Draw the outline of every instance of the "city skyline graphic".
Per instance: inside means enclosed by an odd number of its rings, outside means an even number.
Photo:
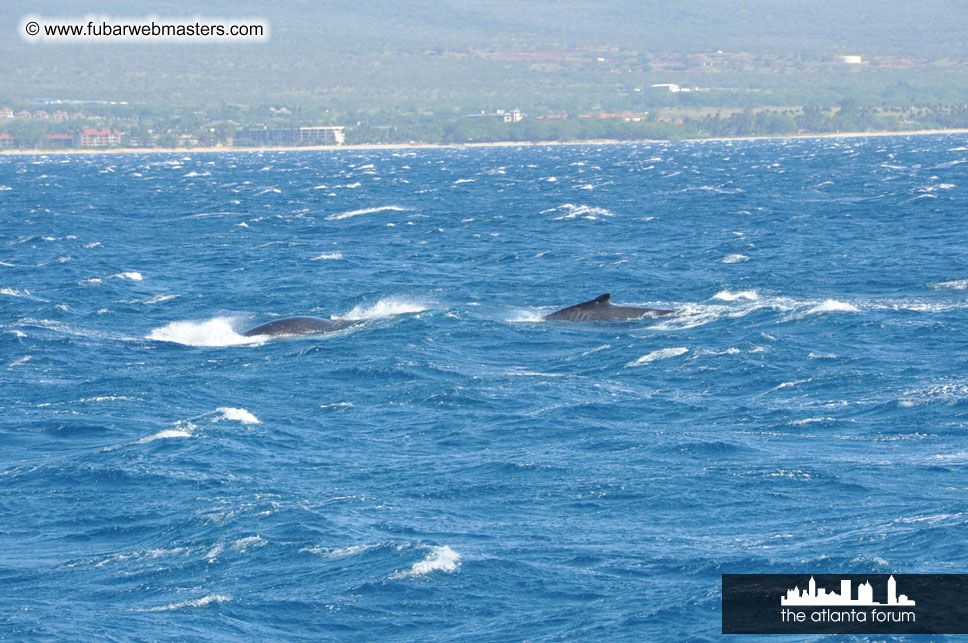
[[[811,575],[807,588],[801,590],[798,586],[787,590],[787,594],[781,597],[781,606],[821,606],[842,605],[895,607],[896,606],[915,606],[915,601],[902,594],[898,596],[895,578],[891,575],[887,582],[887,603],[873,601],[873,588],[868,581],[857,586],[857,599],[852,598],[852,582],[846,578],[840,581],[840,592],[829,592],[824,588],[817,588],[815,579]]]

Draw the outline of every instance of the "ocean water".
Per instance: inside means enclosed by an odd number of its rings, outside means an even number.
[[[965,572],[968,522],[968,247],[968,136],[926,136],[515,148],[0,157],[0,638],[67,640],[528,640],[719,641],[721,573]],[[609,291],[617,303],[677,309],[676,317],[616,323],[541,322],[541,316]],[[243,337],[243,329],[286,315],[313,315],[354,321],[332,334],[267,341]]]

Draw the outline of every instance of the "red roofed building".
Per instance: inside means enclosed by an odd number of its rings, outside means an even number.
[[[121,134],[118,130],[106,129],[87,129],[83,130],[79,137],[79,145],[83,147],[103,147],[121,145]]]
[[[42,119],[46,119],[50,117],[49,113],[43,110],[38,110],[34,112],[34,118]]]
[[[0,148],[10,148],[15,147],[16,140],[9,134],[0,134]]]
[[[32,118],[32,116],[30,112],[26,110],[21,110],[16,113],[16,117],[19,118]]]
[[[56,120],[65,120],[69,118],[69,114],[63,110],[58,110],[53,113],[52,117]]]
[[[12,109],[8,107],[3,107],[0,111],[0,118],[14,118],[14,113]]]

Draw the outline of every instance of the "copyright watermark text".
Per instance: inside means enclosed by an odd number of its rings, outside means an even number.
[[[187,43],[243,43],[268,42],[270,29],[268,22],[259,18],[233,19],[198,17],[189,19],[152,16],[141,18],[121,18],[99,15],[90,15],[79,18],[53,18],[30,15],[22,18],[19,31],[22,39],[32,43],[82,43],[87,44],[110,43],[151,43],[164,42]]]

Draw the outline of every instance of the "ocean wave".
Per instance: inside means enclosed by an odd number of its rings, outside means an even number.
[[[554,217],[553,220],[569,220],[579,218],[583,218],[589,220],[597,220],[601,217],[614,217],[614,213],[604,208],[585,205],[575,205],[570,203],[566,203],[558,207],[542,211],[542,214],[554,212],[561,212],[560,216]]]
[[[423,559],[413,564],[409,570],[396,572],[390,576],[391,579],[414,578],[426,575],[436,571],[453,572],[460,566],[460,554],[449,547],[449,546],[440,546],[430,547],[430,553]]]
[[[202,321],[176,321],[159,328],[153,329],[146,338],[155,341],[166,341],[185,345],[203,347],[217,347],[259,343],[263,342],[265,338],[251,337],[246,337],[236,332],[233,327],[230,318],[221,317]]]
[[[338,260],[343,258],[342,253],[338,252],[334,252],[330,253],[324,253],[316,256],[309,259],[310,261],[333,260]]]
[[[168,605],[151,608],[147,608],[140,611],[151,612],[157,612],[170,611],[188,608],[196,608],[205,607],[212,604],[217,604],[232,601],[231,595],[215,594],[210,594],[200,598],[174,603]]]
[[[241,408],[223,407],[219,407],[216,412],[222,414],[212,420],[213,422],[221,420],[237,421],[243,424],[259,424],[260,422],[255,416],[245,409]]]
[[[729,264],[746,262],[750,259],[748,256],[741,254],[729,254],[722,259],[721,262]]]
[[[715,294],[712,299],[724,301],[735,301],[739,300],[754,301],[759,299],[757,292],[753,290],[749,290],[734,292],[728,290],[724,290]]]
[[[174,428],[165,429],[156,433],[138,440],[136,444],[146,444],[154,441],[163,439],[190,438],[195,435],[194,429],[196,428],[193,424],[187,422],[182,425]]]
[[[383,298],[372,304],[363,303],[356,306],[351,310],[343,315],[333,317],[334,319],[346,321],[357,321],[384,318],[404,314],[421,312],[427,309],[427,305],[417,300],[401,297],[388,297]]]
[[[309,553],[334,558],[340,558],[354,555],[382,546],[378,544],[367,544],[363,545],[354,545],[342,548],[334,547],[322,547],[318,546],[312,547],[308,547],[300,549],[300,553]]]
[[[332,214],[325,217],[326,220],[340,220],[367,214],[371,214],[388,211],[398,212],[403,211],[407,211],[408,208],[392,205],[390,206],[386,206],[374,207],[337,213]]]
[[[657,350],[646,354],[634,361],[627,363],[625,367],[632,367],[652,362],[658,360],[670,358],[685,354],[690,349],[683,347],[674,347]]]
[[[254,536],[244,537],[233,542],[231,546],[235,550],[241,553],[243,553],[252,548],[259,548],[268,544],[266,540],[260,536],[256,535]]]
[[[968,279],[962,279],[960,280],[954,280],[929,284],[932,288],[939,289],[943,289],[964,290],[968,289]]]
[[[841,302],[833,299],[828,299],[823,302],[807,310],[805,314],[815,314],[837,312],[860,312],[859,309],[851,304],[845,302]]]

